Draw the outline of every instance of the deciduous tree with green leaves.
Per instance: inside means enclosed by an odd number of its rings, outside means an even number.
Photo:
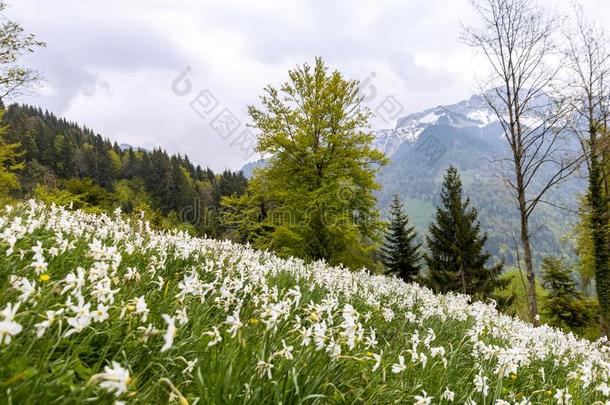
[[[405,212],[398,195],[395,195],[390,208],[390,222],[385,237],[385,242],[382,248],[382,260],[389,273],[397,276],[407,282],[411,282],[419,275],[421,255],[420,252],[420,243],[417,242],[417,235],[414,226],[410,225],[408,216]]]
[[[435,290],[442,292],[454,291],[470,295],[480,299],[492,297],[494,290],[503,287],[508,282],[500,277],[503,266],[501,262],[490,267],[486,266],[491,254],[484,250],[487,237],[486,233],[481,232],[477,210],[470,205],[470,199],[462,200],[462,183],[457,169],[451,166],[445,175],[441,194],[442,206],[437,208],[434,222],[430,225],[427,240],[429,251],[424,257],[428,267],[428,281]]]
[[[261,100],[262,108],[251,106],[248,111],[254,126],[259,132],[256,150],[268,158],[266,167],[256,170],[246,195],[239,198],[225,199],[224,204],[233,214],[228,216],[240,231],[242,238],[263,249],[270,249],[283,256],[295,256],[310,260],[325,260],[333,264],[341,263],[351,267],[371,265],[381,236],[381,221],[373,191],[379,187],[374,178],[379,166],[386,163],[385,155],[371,147],[374,136],[369,127],[370,111],[362,105],[362,98],[358,90],[358,81],[345,79],[338,71],[330,72],[321,58],[317,58],[313,65],[305,64],[289,71],[289,80],[278,88],[267,86]]]

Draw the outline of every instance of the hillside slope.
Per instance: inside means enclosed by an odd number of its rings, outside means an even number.
[[[576,404],[607,400],[610,356],[604,343],[581,340],[548,327],[537,328],[498,313],[490,304],[470,303],[464,295],[439,296],[422,287],[387,277],[329,267],[322,263],[306,264],[297,259],[286,260],[236,244],[190,237],[185,234],[152,231],[145,222],[72,211],[30,202],[3,211],[0,217],[0,403],[12,403],[156,403],[421,403],[556,403],[570,395]]]

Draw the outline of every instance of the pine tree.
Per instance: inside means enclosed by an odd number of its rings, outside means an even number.
[[[417,235],[414,227],[409,225],[409,220],[408,216],[405,212],[398,195],[395,195],[390,208],[390,222],[388,230],[386,234],[384,246],[382,248],[382,261],[387,268],[389,273],[397,276],[407,282],[411,282],[418,276],[420,268],[419,262],[421,258],[420,250],[420,244],[416,242]]]
[[[542,264],[543,282],[543,286],[548,290],[548,294],[545,298],[545,305],[542,312],[546,317],[547,323],[554,326],[571,330],[578,329],[590,325],[594,320],[590,303],[582,297],[581,293],[577,290],[575,281],[571,278],[570,271],[562,260],[551,257],[545,257]]]
[[[484,250],[487,237],[487,233],[481,233],[477,210],[470,205],[470,200],[462,201],[462,184],[457,169],[450,167],[445,176],[441,193],[442,207],[437,208],[435,221],[430,225],[429,234],[426,238],[429,249],[429,253],[425,255],[425,260],[428,267],[428,281],[435,290],[442,292],[453,291],[471,295],[477,298],[487,298],[493,295],[494,290],[505,286],[507,282],[499,277],[504,263],[499,263],[490,267],[485,266],[491,255]]]

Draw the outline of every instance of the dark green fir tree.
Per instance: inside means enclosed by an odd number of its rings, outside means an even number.
[[[542,264],[543,285],[548,291],[548,295],[544,298],[545,305],[542,311],[546,318],[547,323],[553,326],[569,330],[576,331],[591,324],[595,321],[594,309],[590,302],[584,299],[578,290],[575,281],[572,279],[570,270],[561,259],[550,257],[545,257]]]
[[[477,210],[471,206],[469,199],[462,200],[462,183],[457,169],[451,166],[445,175],[441,194],[442,206],[437,208],[436,217],[429,229],[429,234],[426,238],[429,250],[425,256],[425,260],[428,267],[428,274],[427,279],[431,287],[438,292],[447,292],[452,291],[471,295],[478,299],[487,298],[492,298],[495,290],[506,286],[507,282],[500,277],[502,271],[503,263],[487,266],[490,255],[485,249],[487,234],[481,231]]]
[[[420,249],[420,245],[417,241],[417,235],[414,227],[409,225],[409,219],[399,199],[399,195],[395,195],[390,208],[390,221],[388,229],[385,236],[385,242],[382,248],[382,260],[388,271],[388,273],[393,274],[407,282],[413,281],[419,275],[421,258]]]

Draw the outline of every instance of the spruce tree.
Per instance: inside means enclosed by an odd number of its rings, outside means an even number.
[[[390,223],[385,236],[385,242],[382,248],[382,260],[389,273],[397,276],[407,282],[413,281],[418,275],[420,268],[419,262],[421,258],[419,250],[421,245],[415,240],[417,236],[414,227],[409,225],[409,220],[408,216],[405,212],[398,195],[395,195],[390,208]]]
[[[429,253],[424,256],[429,271],[428,280],[432,288],[440,292],[453,291],[471,295],[477,298],[484,298],[491,297],[494,291],[505,286],[507,282],[499,277],[503,266],[502,262],[490,267],[486,265],[491,255],[484,249],[488,234],[481,232],[477,210],[471,206],[469,199],[462,201],[462,184],[457,169],[451,166],[445,175],[441,194],[442,207],[437,208],[435,221],[429,226],[429,236],[426,237]]]
[[[588,326],[594,321],[593,310],[591,304],[582,297],[581,293],[577,290],[575,281],[571,278],[570,270],[561,259],[550,257],[545,257],[542,264],[543,282],[543,286],[548,290],[548,294],[545,298],[545,305],[542,312],[546,316],[546,320],[549,325],[571,330],[576,330]]]

